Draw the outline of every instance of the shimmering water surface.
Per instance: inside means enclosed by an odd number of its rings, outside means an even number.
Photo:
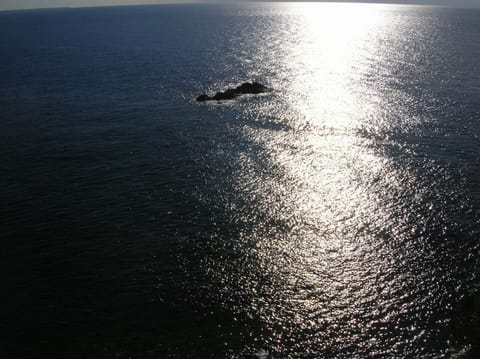
[[[300,4],[195,5],[45,10],[0,13],[0,176],[1,282],[0,353],[10,358],[34,358],[293,357],[445,357],[477,354],[479,333],[459,324],[461,299],[479,290],[480,174],[480,11],[429,7],[304,3]],[[193,100],[199,93],[219,91],[255,79],[274,89],[272,93],[219,103],[199,104]]]

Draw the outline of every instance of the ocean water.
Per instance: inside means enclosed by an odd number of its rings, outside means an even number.
[[[391,5],[276,3],[235,5],[175,5],[0,12],[0,357],[10,358],[186,358],[473,357],[479,352],[480,216],[480,10]],[[271,93],[218,103],[197,104],[195,97],[204,92],[213,93],[254,79],[274,89]]]

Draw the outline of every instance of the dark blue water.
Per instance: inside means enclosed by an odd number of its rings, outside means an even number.
[[[0,12],[0,309],[0,356],[11,358],[79,358],[366,357],[426,357],[475,356],[479,349],[480,218],[480,10],[377,5],[275,4],[234,6],[174,5]],[[193,99],[201,93],[218,91],[255,79],[275,89],[270,94],[217,104],[197,104]]]

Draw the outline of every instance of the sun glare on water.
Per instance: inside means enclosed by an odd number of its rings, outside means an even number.
[[[241,152],[236,161],[235,190],[242,199],[255,207],[254,213],[244,213],[242,219],[250,229],[243,239],[255,244],[241,255],[251,259],[249,263],[272,284],[266,289],[276,292],[273,302],[257,293],[251,297],[253,309],[268,306],[268,310],[260,314],[274,332],[280,327],[319,334],[310,338],[312,346],[331,345],[340,349],[349,343],[344,339],[360,331],[366,336],[387,316],[399,321],[407,307],[417,305],[410,301],[403,309],[388,307],[402,291],[416,279],[408,264],[414,256],[408,243],[414,230],[408,213],[416,210],[410,192],[416,193],[415,201],[422,202],[424,183],[406,166],[399,166],[383,149],[389,129],[398,126],[397,117],[407,122],[412,118],[388,110],[389,101],[398,101],[404,94],[390,91],[382,78],[394,78],[392,73],[379,74],[392,60],[381,44],[386,35],[394,39],[395,24],[385,5],[347,4],[309,4],[279,4],[279,8],[288,7],[288,13],[283,22],[258,41],[257,46],[265,55],[261,60],[263,70],[275,69],[276,75],[273,85],[278,91],[280,99],[261,101],[246,111],[260,118],[265,116],[278,122],[285,130],[244,126],[242,130],[246,139],[267,154],[268,164],[259,163],[258,152]],[[243,279],[246,287],[259,284],[249,268]],[[420,341],[426,333],[412,327],[410,335]],[[285,331],[279,330],[276,339],[280,347]],[[332,327],[342,331],[337,343],[337,333]],[[372,348],[379,344],[369,342]]]
[[[354,92],[361,73],[357,72],[365,61],[362,57],[366,51],[372,52],[372,38],[376,35],[375,30],[384,20],[383,15],[383,8],[379,6],[362,4],[314,4],[308,3],[295,6],[303,21],[296,30],[302,41],[296,43],[292,50],[292,59],[297,61],[296,70],[300,72],[295,74],[298,93],[308,94],[308,96],[296,96],[292,102],[297,108],[301,107],[305,117],[309,120],[331,126],[354,127],[357,118],[351,114],[358,114],[360,106]]]

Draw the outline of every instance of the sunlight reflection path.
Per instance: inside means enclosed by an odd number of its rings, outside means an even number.
[[[347,352],[370,353],[386,350],[391,354],[414,355],[409,348],[419,348],[432,334],[425,329],[425,322],[429,320],[436,300],[446,289],[434,278],[443,277],[441,264],[431,265],[436,249],[427,240],[444,229],[445,207],[449,200],[445,190],[451,187],[449,174],[432,161],[414,159],[414,149],[394,138],[396,132],[421,131],[418,125],[430,118],[417,116],[401,103],[411,104],[408,92],[398,88],[397,58],[410,49],[396,38],[411,32],[426,33],[429,28],[411,29],[414,24],[397,23],[395,8],[378,5],[330,4],[281,4],[278,8],[287,8],[283,22],[276,24],[264,20],[265,31],[256,31],[262,35],[248,56],[244,45],[238,58],[258,56],[246,65],[252,78],[261,72],[254,64],[261,64],[263,72],[272,74],[271,86],[277,90],[274,96],[241,102],[238,130],[248,146],[236,154],[231,192],[226,197],[233,197],[228,204],[236,215],[231,221],[241,225],[238,260],[222,269],[222,273],[239,272],[233,280],[249,298],[252,316],[258,315],[272,333],[270,347],[279,352],[286,348],[296,354],[310,347],[309,355]],[[385,39],[390,39],[390,46],[384,46]]]

